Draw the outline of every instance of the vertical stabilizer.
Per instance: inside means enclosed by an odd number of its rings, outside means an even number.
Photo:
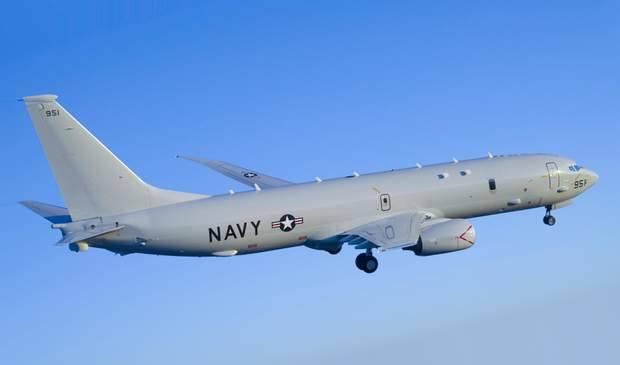
[[[204,197],[200,195],[159,189],[145,183],[59,104],[55,95],[40,95],[23,98],[51,167],[73,220],[118,214]]]

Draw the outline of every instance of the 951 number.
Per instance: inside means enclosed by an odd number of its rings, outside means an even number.
[[[574,183],[574,189],[579,189],[585,187],[587,184],[587,180],[585,179],[579,179],[581,180],[576,180]]]
[[[60,111],[57,109],[52,109],[50,110],[46,110],[45,112],[45,116],[48,117],[55,117],[60,115]]]

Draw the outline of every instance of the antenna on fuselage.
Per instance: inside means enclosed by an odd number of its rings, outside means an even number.
[[[229,189],[229,194],[231,195],[235,194],[235,191],[233,189]]]
[[[488,152],[488,158],[490,159],[494,158],[494,155],[490,152]]]
[[[254,183],[254,187],[256,191],[260,191],[262,190],[258,184],[256,183]]]
[[[317,176],[316,178],[315,176],[315,181],[318,183],[322,182],[322,179],[321,178]]]
[[[459,162],[456,158],[452,157],[454,158],[452,159],[454,164],[457,164]]]
[[[418,162],[416,162],[416,167],[418,168],[422,168],[422,165]]]

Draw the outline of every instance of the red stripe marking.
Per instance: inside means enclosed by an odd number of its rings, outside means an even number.
[[[468,225],[470,226],[466,229],[466,231],[462,233],[459,237],[461,239],[467,242],[468,242],[473,245],[475,243],[471,241],[464,237],[471,229],[472,227],[472,225]]]

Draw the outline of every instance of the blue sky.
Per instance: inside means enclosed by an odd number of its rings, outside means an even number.
[[[355,363],[406,362],[483,364],[564,363],[618,364],[619,248],[616,235],[619,172],[617,165],[620,106],[620,6],[614,1],[426,2],[185,2],[130,2],[117,0],[99,4],[76,1],[36,1],[6,4],[0,28],[0,105],[2,110],[0,215],[3,223],[3,253],[0,257],[0,308],[5,315],[0,323],[0,362],[13,364],[206,363]],[[355,171],[364,172],[482,156],[487,153],[552,152],[572,157],[600,174],[599,184],[569,207],[557,212],[558,224],[552,228],[542,225],[543,210],[475,219],[479,243],[463,252],[424,259],[401,251],[381,254],[379,271],[369,276],[354,268],[355,251],[347,250],[336,256],[303,248],[226,259],[117,255],[96,249],[80,255],[51,245],[59,238],[46,222],[15,203],[28,198],[62,205],[62,200],[19,96],[50,92],[143,179],[157,186],[214,195],[243,187],[200,166],[174,159],[178,152],[225,160],[294,181],[343,176]]]

